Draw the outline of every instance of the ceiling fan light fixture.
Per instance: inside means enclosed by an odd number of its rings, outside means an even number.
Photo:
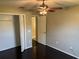
[[[40,15],[46,15],[48,10],[47,9],[46,7],[42,7],[40,11],[39,10]]]
[[[46,15],[47,13],[47,11],[45,10],[41,11],[40,10],[40,15]]]
[[[46,0],[43,0],[43,2],[41,6],[40,4],[39,11],[40,15],[46,15],[48,11],[48,7],[49,6],[45,5],[44,1]]]

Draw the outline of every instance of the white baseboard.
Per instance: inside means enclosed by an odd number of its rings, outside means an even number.
[[[24,49],[25,50],[33,47],[31,46],[29,46]]]
[[[0,49],[0,51],[4,51],[7,50],[18,47],[19,46],[21,45],[17,45],[17,46],[8,47],[3,49]]]
[[[47,45],[48,46],[57,50],[67,54],[76,58],[79,59],[79,57],[67,52],[58,48]]]
[[[28,49],[33,47],[31,46],[27,47],[21,52],[23,52]]]
[[[39,43],[45,45],[46,45],[46,43],[38,42]]]

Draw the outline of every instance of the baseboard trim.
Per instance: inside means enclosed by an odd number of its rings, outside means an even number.
[[[20,47],[22,46],[17,46],[15,47],[14,47],[6,49],[0,51],[1,52],[9,50]]]
[[[22,53],[23,53],[27,50],[31,49],[33,47],[31,46],[30,46],[25,49],[24,50]]]
[[[79,59],[79,57],[67,52],[55,47],[50,46],[46,44],[42,44],[42,43],[36,41],[37,43],[50,47],[59,51],[66,54],[76,58]]]
[[[55,49],[64,53],[71,56],[76,58],[79,59],[79,57],[67,52],[58,48],[47,45],[45,45]]]
[[[0,55],[6,52],[16,50],[20,51],[21,49],[20,50],[21,46],[16,46],[18,47],[15,47],[8,49],[1,51],[0,50]]]
[[[24,49],[25,50],[26,50],[30,48],[32,48],[32,46],[29,46]]]
[[[42,43],[37,41],[36,42],[43,45],[46,45],[46,43]]]

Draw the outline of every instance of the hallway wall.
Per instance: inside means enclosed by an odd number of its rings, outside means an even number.
[[[47,45],[53,48],[55,48],[59,50],[69,54],[76,57],[79,57],[79,6],[75,6],[77,7],[73,7],[59,11],[58,12],[50,13],[47,15]]]
[[[35,40],[36,40],[36,17],[34,15],[32,18],[32,39]]]

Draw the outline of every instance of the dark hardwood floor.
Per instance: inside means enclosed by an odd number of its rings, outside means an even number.
[[[21,52],[20,47],[15,48],[7,50],[0,52],[0,59],[78,59],[76,58],[75,58],[66,54],[52,48],[41,44],[39,43],[38,43],[33,46],[33,47],[26,50],[22,53],[21,54],[20,50]]]
[[[18,47],[9,49],[4,51],[0,51],[0,59],[22,59],[21,56],[21,47],[20,46]]]
[[[47,46],[46,49],[46,51],[47,59],[78,59],[76,58],[71,56],[59,51],[53,48]]]
[[[22,59],[32,59],[32,48],[30,48],[26,50],[22,53]]]
[[[24,57],[22,58],[27,59],[78,59],[76,58],[71,56],[59,51],[48,46],[43,45],[39,43],[37,43],[37,46],[35,43],[33,47],[29,49],[24,51],[23,55]]]

